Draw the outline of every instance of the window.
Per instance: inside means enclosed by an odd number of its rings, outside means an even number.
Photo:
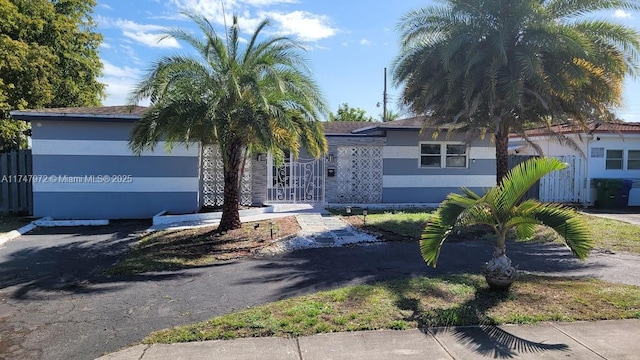
[[[467,146],[463,144],[431,143],[422,143],[420,146],[420,167],[427,168],[467,168]]]
[[[607,150],[606,153],[606,169],[616,170],[622,170],[623,168],[623,150]]]
[[[420,167],[432,167],[441,168],[441,144],[421,144],[421,152]]]
[[[446,152],[446,167],[455,167],[464,168],[467,166],[466,159],[466,145],[453,145],[447,144],[446,147],[447,151]]]
[[[640,150],[629,150],[628,152],[627,169],[630,170],[640,170]]]

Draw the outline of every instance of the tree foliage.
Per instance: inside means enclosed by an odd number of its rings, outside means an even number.
[[[97,77],[101,75],[102,67],[97,50],[103,37],[95,31],[95,25],[91,17],[92,10],[95,5],[95,0],[0,0],[0,150],[15,149],[19,144],[16,140],[27,125],[10,119],[9,111],[13,110],[39,108],[83,106],[98,106],[103,95],[104,85],[97,81]]]
[[[192,14],[187,14],[199,27],[200,35],[178,29],[166,31],[166,36],[171,36],[191,46],[195,51],[196,57],[178,55],[166,56],[151,66],[151,69],[133,91],[132,103],[149,97],[151,101],[149,109],[135,125],[130,138],[130,146],[137,153],[153,148],[161,140],[174,144],[216,144],[221,149],[224,178],[224,197],[223,212],[218,232],[241,227],[239,215],[239,171],[247,153],[253,151],[270,152],[282,155],[283,148],[297,156],[300,147],[304,147],[310,155],[317,157],[326,152],[327,145],[320,119],[327,115],[326,105],[302,54],[303,45],[287,37],[268,37],[262,34],[269,25],[268,19],[259,23],[254,33],[246,43],[241,40],[238,20],[235,16],[224,37],[220,37],[206,18]]]
[[[359,108],[354,108],[350,107],[347,103],[342,103],[339,107],[336,113],[331,113],[329,121],[340,121],[363,122],[371,122],[375,120],[371,117],[366,115],[366,110]]]
[[[402,101],[415,113],[427,115],[428,125],[435,127],[456,124],[454,128],[476,133],[488,132],[493,135],[496,144],[497,182],[501,181],[508,169],[507,137],[512,131],[526,137],[524,130],[534,122],[542,126],[559,122],[570,122],[578,128],[585,128],[588,121],[614,118],[612,109],[620,105],[623,81],[627,74],[637,74],[640,46],[640,35],[633,29],[591,16],[598,11],[615,9],[638,10],[640,6],[637,0],[486,0],[445,0],[442,6],[433,6],[410,12],[403,17],[399,25],[402,42],[401,52],[394,62],[394,82],[402,87]]]

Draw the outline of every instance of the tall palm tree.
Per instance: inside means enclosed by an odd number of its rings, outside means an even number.
[[[506,255],[506,238],[509,231],[514,229],[519,239],[524,240],[533,236],[537,225],[543,225],[551,228],[561,237],[572,252],[581,260],[587,257],[593,245],[587,228],[575,210],[559,204],[547,204],[531,199],[520,201],[529,188],[545,175],[553,171],[564,169],[567,165],[554,158],[533,158],[520,164],[508,172],[501,183],[481,196],[464,187],[462,194],[451,193],[440,205],[434,216],[430,219],[422,234],[420,244],[421,253],[427,264],[435,267],[443,244],[455,228],[481,224],[490,227],[496,235],[495,248],[492,260],[487,263],[483,270],[488,283],[494,288],[509,288],[517,273]]]
[[[224,38],[218,36],[210,22],[202,16],[187,14],[199,27],[201,37],[181,29],[166,30],[165,37],[173,37],[191,46],[195,51],[196,57],[177,55],[167,56],[154,63],[150,70],[132,92],[133,104],[147,97],[151,100],[150,108],[135,125],[130,136],[130,147],[137,153],[154,148],[159,140],[165,140],[170,147],[174,144],[215,144],[220,147],[224,168],[224,197],[223,212],[218,231],[240,228],[239,205],[239,173],[245,154],[252,151],[271,151],[280,154],[284,148],[296,156],[301,145],[311,155],[317,157],[326,152],[327,145],[319,119],[328,113],[323,97],[308,68],[299,42],[286,37],[268,37],[263,39],[262,33],[269,24],[268,20],[261,21],[247,43],[241,41],[238,20],[235,16]]]
[[[444,5],[429,7],[407,13],[398,25],[401,36],[402,48],[394,63],[393,75],[395,83],[402,86],[402,102],[415,113],[427,115],[427,126],[438,127],[455,124],[449,127],[478,134],[492,133],[496,145],[497,183],[501,181],[508,169],[508,135],[513,132],[526,138],[524,125],[534,122],[544,126],[561,120],[585,128],[588,121],[614,118],[611,109],[620,105],[624,76],[637,74],[640,45],[640,34],[633,29],[604,20],[594,20],[593,12],[612,9],[639,10],[638,0],[443,0]]]

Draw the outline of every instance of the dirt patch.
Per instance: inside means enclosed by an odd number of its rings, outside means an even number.
[[[301,229],[294,216],[254,222],[243,223],[241,228],[222,233],[217,232],[217,226],[173,231],[162,231],[143,236],[122,261],[106,274],[124,274],[177,269],[201,266],[216,262],[252,256],[274,245],[277,240],[295,235]]]

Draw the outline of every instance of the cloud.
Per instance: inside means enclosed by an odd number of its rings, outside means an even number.
[[[157,34],[141,32],[137,32],[123,31],[123,35],[137,42],[149,47],[162,48],[179,48],[181,47],[175,38],[166,38],[162,39],[162,34]]]
[[[364,38],[359,41],[360,45],[365,45],[363,46],[371,45],[372,43],[371,41],[365,38]]]
[[[297,0],[224,0],[224,15],[220,1],[200,0],[170,0],[177,8],[202,15],[214,23],[220,25],[225,24],[225,14],[227,24],[231,23],[233,14],[238,16],[241,29],[244,33],[252,33],[260,22],[267,17],[273,20],[274,31],[279,34],[296,37],[303,41],[316,41],[334,36],[338,31],[331,26],[329,17],[304,11],[291,11],[287,12],[275,10],[266,10],[283,4],[296,4]]]
[[[619,9],[614,12],[614,17],[621,18],[631,18],[631,13],[625,11],[621,9]]]
[[[179,43],[173,38],[167,38],[159,41],[162,36],[162,33],[166,28],[162,26],[153,24],[141,24],[130,20],[116,19],[111,19],[106,17],[98,16],[96,19],[99,25],[106,28],[114,27],[120,29],[124,36],[136,42],[149,47],[160,48],[180,48]]]
[[[328,17],[322,15],[318,15],[303,11],[295,11],[288,13],[278,13],[274,12],[268,13],[264,13],[264,15],[274,20],[277,24],[277,31],[289,35],[294,35],[304,41],[315,41],[334,36],[337,30],[328,25]]]
[[[103,66],[103,76],[98,80],[106,85],[105,92],[107,96],[104,104],[105,106],[118,105],[124,105],[128,103],[128,97],[130,92],[138,81],[141,74],[140,69],[130,67],[125,65],[121,67],[117,66],[106,60],[102,59]]]

